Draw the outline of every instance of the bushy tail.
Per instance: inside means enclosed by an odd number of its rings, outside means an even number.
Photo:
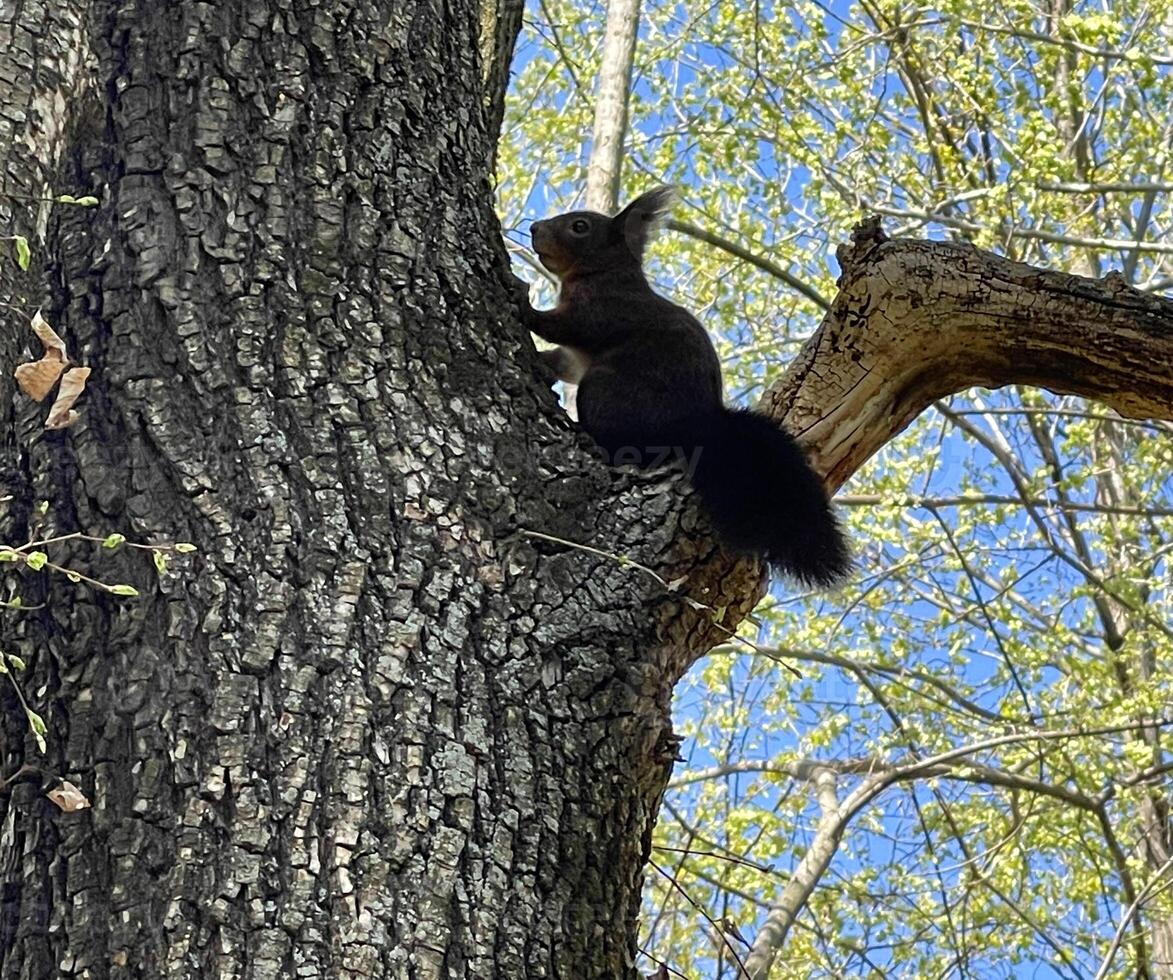
[[[796,440],[764,416],[748,410],[723,410],[702,420],[690,476],[721,539],[731,550],[764,558],[773,570],[810,585],[830,586],[849,573],[851,561],[849,551],[822,484],[809,465]]]

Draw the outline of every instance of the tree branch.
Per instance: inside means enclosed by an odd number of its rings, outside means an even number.
[[[1173,419],[1173,303],[1129,287],[1117,274],[1098,280],[1035,269],[962,244],[886,239],[874,217],[857,226],[851,245],[839,247],[840,292],[819,328],[788,371],[766,394],[761,407],[798,434],[831,489],[837,489],[863,462],[939,398],[973,386],[1032,385],[1102,401],[1126,417]]]
[[[859,507],[896,506],[907,508],[933,509],[952,507],[1015,505],[1074,512],[1148,517],[1173,516],[1173,508],[1155,507],[1150,508],[1142,507],[1087,504],[1064,500],[1052,500],[1039,497],[1022,498],[1008,495],[986,494],[972,494],[944,497],[934,497],[907,495],[893,498],[878,494],[839,495],[837,502],[842,505]]]
[[[1118,239],[1081,236],[1049,231],[1043,229],[1004,223],[991,227],[937,211],[911,208],[901,208],[879,203],[869,203],[866,207],[880,215],[909,219],[919,224],[934,223],[965,232],[969,235],[988,233],[1010,238],[1039,240],[1057,244],[1079,246],[1094,249],[1109,249],[1161,254],[1173,254],[1173,244],[1135,239]]]
[[[592,141],[587,173],[586,206],[590,209],[607,213],[613,212],[617,207],[624,142],[627,128],[628,105],[635,48],[639,31],[640,0],[608,0],[602,59],[596,96]]]

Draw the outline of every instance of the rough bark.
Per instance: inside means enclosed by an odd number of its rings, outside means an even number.
[[[100,68],[96,125],[70,143],[67,189],[100,195],[100,208],[57,216],[48,236],[54,287],[47,313],[93,373],[80,423],[62,435],[21,428],[21,471],[50,505],[45,532],[118,530],[137,540],[193,540],[201,549],[195,562],[158,578],[148,562],[67,547],[54,557],[143,593],[132,602],[27,575],[21,589],[48,604],[7,627],[8,648],[24,654],[51,723],[45,769],[73,780],[95,802],[92,810],[60,815],[30,783],[4,795],[0,969],[5,977],[630,977],[647,840],[673,752],[666,715],[672,676],[652,657],[659,586],[616,560],[526,537],[526,528],[619,551],[665,556],[673,546],[677,504],[670,487],[607,473],[560,417],[506,296],[504,259],[489,194],[493,102],[477,47],[486,29],[475,3],[355,3],[324,5],[96,4],[89,21]],[[12,703],[6,704],[5,772],[37,758]],[[27,509],[5,528],[18,541],[30,532]]]
[[[41,273],[44,260],[44,243],[57,169],[78,113],[71,108],[82,105],[93,84],[87,35],[84,29],[85,4],[79,2],[52,4],[49,9],[37,4],[0,5],[0,236],[23,236],[30,244],[33,259],[27,272],[19,269],[13,241],[0,241],[0,383],[0,498],[11,496],[8,507],[0,499],[0,536],[5,530],[5,510],[20,511],[30,490],[15,464],[19,457],[17,430],[32,413],[18,414],[11,367],[20,361],[31,336],[25,328],[28,318],[45,297]]]
[[[40,484],[32,478],[25,436],[44,416],[16,398],[12,371],[29,346],[38,347],[27,326],[32,312],[47,299],[44,282],[45,240],[58,166],[79,116],[70,109],[83,104],[92,84],[83,4],[0,3],[0,236],[23,236],[31,245],[31,263],[27,272],[18,268],[13,241],[0,241],[0,541],[7,541],[30,521]],[[59,842],[51,806],[36,792],[42,780],[35,775],[0,793],[0,881],[0,950],[9,947],[19,930],[45,932],[47,925],[46,875],[60,867],[43,862],[35,869],[21,863],[23,852],[39,846],[48,854]],[[0,677],[0,754],[5,778],[17,772],[22,761],[39,762],[31,742],[25,745],[27,722],[10,686]],[[0,610],[0,651],[18,653],[16,637],[23,625],[15,617]],[[57,977],[57,961],[38,952],[30,962],[28,976]],[[4,797],[32,794],[26,819],[21,819]],[[39,897],[22,913],[20,896],[31,893]],[[0,975],[9,976],[0,952]],[[4,599],[13,594],[5,581]]]

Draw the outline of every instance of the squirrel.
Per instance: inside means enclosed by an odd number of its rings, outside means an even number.
[[[539,354],[561,381],[578,384],[577,405],[580,423],[616,465],[623,463],[649,468],[660,465],[673,453],[681,459],[717,534],[730,551],[764,559],[770,568],[806,584],[831,587],[850,571],[850,553],[821,482],[796,441],[767,417],[752,410],[724,406],[719,358],[704,328],[689,312],[654,292],[641,269],[644,250],[652,232],[676,199],[672,187],[661,186],[642,194],[612,218],[593,211],[575,211],[532,223],[532,243],[542,265],[560,280],[559,300],[553,310],[537,311],[530,304],[527,284],[515,276],[522,321],[536,336],[560,346]]]

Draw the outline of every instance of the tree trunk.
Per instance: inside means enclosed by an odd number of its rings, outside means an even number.
[[[90,20],[100,86],[70,114],[96,123],[74,134],[56,191],[95,192],[100,208],[59,212],[46,237],[54,286],[46,315],[93,373],[79,423],[64,433],[39,432],[34,408],[21,407],[23,498],[50,500],[44,531],[32,531],[27,505],[4,528],[12,541],[77,530],[144,541],[194,541],[199,555],[158,577],[148,560],[66,545],[51,556],[97,578],[135,584],[143,597],[123,600],[29,572],[20,587],[47,607],[8,620],[8,648],[30,660],[27,689],[51,707],[48,754],[42,762],[10,702],[4,743],[6,773],[30,761],[81,786],[94,809],[59,814],[32,783],[19,782],[4,799],[0,972],[5,977],[633,977],[635,921],[651,826],[674,751],[667,718],[672,673],[652,668],[655,583],[612,560],[524,536],[526,527],[619,550],[672,544],[671,497],[661,492],[658,517],[640,509],[642,479],[612,495],[609,473],[583,450],[536,377],[532,345],[511,314],[489,188],[495,94],[484,90],[478,5],[331,3],[329,6],[96,4]]]

